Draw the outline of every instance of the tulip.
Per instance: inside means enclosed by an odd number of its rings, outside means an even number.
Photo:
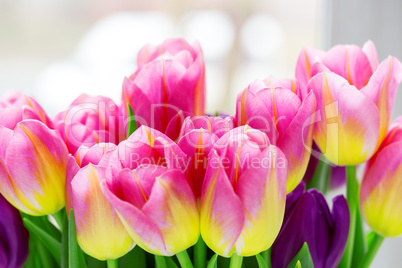
[[[125,169],[120,172],[118,180],[106,180],[102,181],[102,190],[106,198],[117,212],[121,220],[135,243],[148,252],[157,255],[171,256],[185,250],[196,243],[199,237],[199,216],[196,201],[190,187],[181,171],[176,169],[170,170],[165,167],[153,165],[139,167],[135,170]]]
[[[229,258],[235,251],[238,256],[252,256],[268,249],[274,241],[281,227],[285,210],[287,161],[283,153],[276,146],[270,145],[268,137],[263,132],[244,126],[233,129],[219,139],[215,144],[209,155],[209,160],[201,195],[200,212],[200,228],[202,237],[207,245],[218,254]]]
[[[19,211],[8,203],[4,197],[0,193],[0,267],[9,268],[22,267],[28,256],[29,250],[28,246],[29,234],[23,224],[21,216]]]
[[[174,140],[178,138],[179,130],[186,115],[204,115],[205,84],[204,63],[201,50],[198,44],[191,46],[182,39],[171,39],[158,46],[147,46],[140,51],[138,55],[138,70],[128,78],[124,79],[122,97],[123,113],[127,117],[128,113],[127,108],[129,103],[133,109],[137,125],[146,125],[164,133]]]
[[[401,209],[402,198],[402,117],[399,117],[391,126],[385,138],[378,151],[367,164],[361,185],[360,192],[360,210],[364,219],[371,228],[377,233],[386,237],[396,237],[402,233],[402,207]]]
[[[45,215],[54,213],[64,207],[65,203],[65,193],[66,169],[68,152],[64,143],[56,132],[37,120],[25,120],[17,124],[13,131],[4,127],[0,126],[0,191],[7,200],[14,206],[25,213],[33,215]]]
[[[198,202],[201,195],[202,186],[204,179],[207,166],[208,155],[218,138],[233,128],[233,119],[230,117],[223,118],[217,117],[201,116],[203,117],[189,117],[185,120],[181,130],[180,138],[177,144],[190,159],[189,165],[186,171],[186,175],[187,181],[192,189],[195,196]]]
[[[35,119],[41,121],[45,124],[50,128],[53,128],[53,124],[52,122],[43,109],[33,98],[18,92],[15,92],[11,94],[0,99],[0,125],[8,128],[13,130],[17,124],[19,122],[25,119]]]
[[[374,45],[369,41],[362,49],[353,45],[339,45],[332,48],[326,53],[320,51],[320,57],[314,64],[311,62],[312,56],[308,56],[309,50],[303,50],[300,55],[296,70],[296,77],[312,77],[305,88],[313,91],[317,99],[318,121],[314,130],[314,140],[329,161],[340,166],[361,164],[366,161],[375,153],[385,136],[389,125],[398,85],[402,80],[402,66],[398,59],[390,56],[379,65]]]
[[[310,155],[314,122],[314,116],[316,105],[315,97],[313,93],[309,93],[304,99],[300,99],[300,92],[297,81],[278,79],[271,77],[264,80],[257,80],[252,83],[242,92],[238,95],[237,100],[236,114],[237,126],[249,124],[252,128],[261,130],[267,134],[271,143],[279,148],[285,155],[288,161],[287,184],[287,192],[291,192],[301,181],[306,170]]]
[[[83,145],[87,147],[91,147],[98,143],[108,143],[108,142],[116,144],[125,139],[126,132],[125,132],[123,119],[119,114],[118,106],[110,99],[105,97],[99,96],[94,97],[84,94],[82,94],[71,104],[67,110],[59,113],[54,120],[56,128],[65,142],[71,154],[75,155],[79,147]]]
[[[347,203],[345,199],[342,195],[338,196],[333,199],[332,214],[323,195],[314,189],[304,192],[305,186],[303,182],[297,188],[286,197],[286,209],[285,216],[281,230],[271,249],[271,257],[272,267],[287,267],[302,247],[306,241],[315,267],[320,268],[324,267],[329,268],[336,268],[342,257],[348,237],[349,225],[349,211]]]
[[[74,212],[77,236],[77,240],[82,249],[89,255],[99,260],[116,259],[124,255],[133,248],[134,244],[115,211],[102,193],[100,185],[101,181],[106,179],[106,168],[97,166],[90,164],[79,170],[71,182],[72,196],[72,201]]]

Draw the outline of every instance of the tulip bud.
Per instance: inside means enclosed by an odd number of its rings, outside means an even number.
[[[284,221],[280,232],[271,249],[271,260],[273,268],[287,267],[299,251],[306,241],[315,267],[320,267],[333,268],[338,265],[342,257],[348,237],[349,227],[349,211],[347,203],[344,197],[340,195],[333,199],[332,214],[323,195],[314,189],[304,192],[305,186],[302,182],[298,187],[287,196],[286,201],[286,208]]]
[[[28,214],[35,215],[45,215],[54,213],[64,207],[65,203],[65,192],[66,170],[68,152],[64,143],[56,132],[50,129],[42,123],[36,120],[25,120],[17,124],[16,128],[12,131],[0,125],[0,191],[8,201],[20,210]]]
[[[364,219],[371,228],[377,233],[386,237],[396,237],[402,233],[402,183],[402,117],[399,117],[391,126],[385,138],[378,151],[367,164],[361,185],[360,192],[360,210]]]
[[[304,88],[313,91],[317,99],[317,121],[314,132],[314,140],[329,161],[340,166],[361,164],[366,161],[375,153],[385,136],[389,125],[394,104],[398,85],[402,80],[402,65],[398,59],[390,56],[378,66],[378,59],[374,44],[369,40],[362,49],[354,45],[337,45],[326,52],[307,49],[303,50],[299,57],[296,70],[296,77],[307,84]],[[306,77],[312,77],[308,81]],[[360,107],[365,107],[363,111]],[[314,58],[316,62],[312,63]]]
[[[300,92],[297,81],[286,79],[278,79],[271,77],[264,80],[257,80],[252,83],[242,92],[237,96],[236,118],[238,126],[247,124],[253,128],[260,130],[266,133],[271,143],[279,148],[285,155],[288,161],[287,182],[287,192],[291,192],[299,183],[302,179],[305,173],[310,156],[312,145],[312,138],[315,115],[316,102],[314,94],[310,92],[304,99],[300,99]]]
[[[22,267],[28,256],[29,250],[28,246],[29,234],[26,228],[24,227],[22,219],[19,211],[6,201],[6,199],[0,194],[0,255],[0,267],[18,267]]]
[[[215,144],[209,155],[209,160],[202,191],[200,209],[200,224],[201,234],[206,244],[214,251],[222,256],[229,257],[235,252],[240,256],[250,256],[255,255],[269,248],[275,239],[280,229],[284,214],[286,194],[286,182],[287,162],[285,156],[276,146],[270,145],[267,136],[262,132],[245,126],[233,129],[219,139]]]

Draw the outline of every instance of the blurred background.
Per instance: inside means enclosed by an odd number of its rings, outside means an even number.
[[[399,28],[402,22],[402,0],[357,0],[353,1],[341,0],[275,0],[258,1],[254,0],[103,0],[0,0],[0,96],[11,90],[19,90],[36,98],[51,116],[64,109],[82,92],[94,95],[100,94],[110,97],[119,103],[123,77],[131,74],[136,68],[136,52],[147,43],[157,44],[170,37],[184,37],[190,42],[198,40],[203,48],[206,65],[207,93],[207,112],[213,113],[218,110],[234,113],[236,95],[253,80],[272,75],[288,79],[293,76],[297,57],[303,46],[310,45],[325,50],[338,43],[352,43],[361,46],[370,38],[377,45],[380,61],[390,54],[402,59],[402,32]],[[372,267],[398,267],[402,261],[402,238],[386,239]],[[394,116],[402,114],[402,94],[398,93]]]

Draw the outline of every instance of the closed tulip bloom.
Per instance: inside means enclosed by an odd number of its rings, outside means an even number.
[[[361,185],[360,192],[360,210],[367,224],[377,233],[386,237],[396,237],[402,233],[402,140],[402,117],[399,117],[391,126],[385,138],[378,151],[367,164]]]
[[[122,96],[122,108],[124,115],[128,116],[127,107],[129,103],[132,108],[138,125],[146,125],[164,133],[174,140],[178,138],[179,132],[184,119],[188,115],[204,115],[205,84],[204,63],[201,49],[198,44],[191,46],[182,39],[171,39],[156,47],[147,46],[140,51],[138,57],[138,70],[132,75],[124,80]]]
[[[29,234],[24,225],[19,211],[6,201],[6,200],[0,193],[0,267],[5,268],[15,268],[22,267],[28,256],[29,250],[28,246]]]
[[[390,56],[378,65],[378,59],[375,48],[372,42],[368,42],[362,49],[354,45],[337,45],[325,53],[323,51],[315,63],[310,62],[312,57],[300,55],[297,67],[296,76],[306,75],[312,77],[306,86],[306,90],[312,90],[316,96],[318,117],[313,136],[315,141],[328,160],[340,166],[361,164],[366,161],[375,153],[385,136],[390,122],[398,85],[402,80],[402,67],[398,59]],[[309,52],[305,49],[301,54]]]
[[[287,192],[291,192],[299,183],[302,179],[305,173],[310,156],[311,147],[316,105],[315,96],[311,92],[302,99],[297,81],[286,79],[278,79],[271,77],[264,80],[257,80],[251,83],[243,92],[239,93],[237,99],[236,114],[237,126],[249,124],[252,128],[258,129],[267,134],[271,143],[279,148],[285,155],[288,161],[287,184]]]
[[[297,254],[306,241],[314,264],[315,268],[336,268],[342,257],[348,237],[349,227],[349,211],[347,203],[345,199],[342,195],[338,196],[333,199],[332,214],[323,195],[314,189],[304,192],[305,186],[302,182],[296,189],[287,196],[285,218],[280,232],[271,249],[271,260],[273,268],[280,267],[287,267]]]
[[[124,225],[136,244],[148,252],[158,255],[170,256],[185,250],[195,244],[199,237],[199,214],[195,198],[181,171],[176,169],[170,170],[166,167],[150,165],[148,166],[141,166],[134,170],[126,169],[120,172],[118,179],[102,181],[102,190],[105,196],[113,207],[117,212]]]
[[[271,246],[279,232],[283,220],[286,195],[286,158],[277,146],[270,145],[268,137],[263,132],[244,126],[233,129],[219,139],[215,144],[209,155],[209,160],[202,191],[200,209],[200,226],[201,234],[207,246],[220,255],[230,257],[235,251],[238,256],[253,256],[267,249]]]
[[[7,200],[17,208],[25,213],[33,215],[45,215],[54,213],[64,207],[65,203],[65,192],[66,170],[68,152],[64,143],[56,132],[50,129],[42,123],[36,120],[25,120],[17,124],[14,131],[0,126],[0,191]]]
[[[50,128],[53,128],[53,124],[52,122],[43,109],[36,101],[34,98],[25,95],[19,92],[14,92],[10,94],[1,98],[0,99],[0,125],[8,128],[13,130],[17,124],[21,121],[25,119],[35,119],[41,121],[45,124]]]
[[[77,240],[82,249],[89,255],[99,260],[116,259],[126,254],[135,245],[127,232],[114,209],[103,195],[100,184],[102,180],[106,179],[105,173],[105,168],[90,164],[78,171],[71,183],[72,193],[72,200],[75,218],[77,236]]]
[[[66,111],[61,112],[55,117],[54,121],[56,128],[65,142],[71,154],[75,156],[78,149],[81,145],[89,147],[99,143],[112,143],[116,144],[125,139],[126,134],[123,117],[119,113],[119,107],[109,98],[101,96],[91,96],[83,94],[76,98]]]
[[[207,166],[209,152],[210,152],[218,138],[233,128],[233,119],[230,117],[223,118],[217,117],[204,116],[200,117],[187,117],[181,129],[181,137],[179,140],[178,145],[190,159],[189,164],[186,170],[186,177],[189,184],[192,189],[198,202],[201,195],[202,186],[204,179]]]

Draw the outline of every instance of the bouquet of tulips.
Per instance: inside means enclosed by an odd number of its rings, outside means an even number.
[[[337,45],[326,52],[310,47],[304,48],[298,57],[294,79],[280,79],[273,77],[255,81],[238,94],[235,114],[205,115],[205,69],[202,51],[198,43],[191,45],[182,39],[170,39],[157,46],[147,45],[138,52],[136,72],[124,79],[120,106],[108,97],[81,95],[65,110],[50,119],[42,107],[31,97],[16,93],[0,98],[0,267],[183,267],[187,268],[238,267],[344,267],[368,267],[385,237],[396,237],[402,233],[402,117],[390,123],[398,85],[402,80],[402,64],[391,56],[379,63],[375,46],[370,40],[361,48],[354,45]],[[341,185],[346,181],[346,195],[337,195],[329,205],[324,197],[329,188]],[[356,167],[360,168],[362,176],[356,176]],[[373,230],[366,233],[364,222]]]

